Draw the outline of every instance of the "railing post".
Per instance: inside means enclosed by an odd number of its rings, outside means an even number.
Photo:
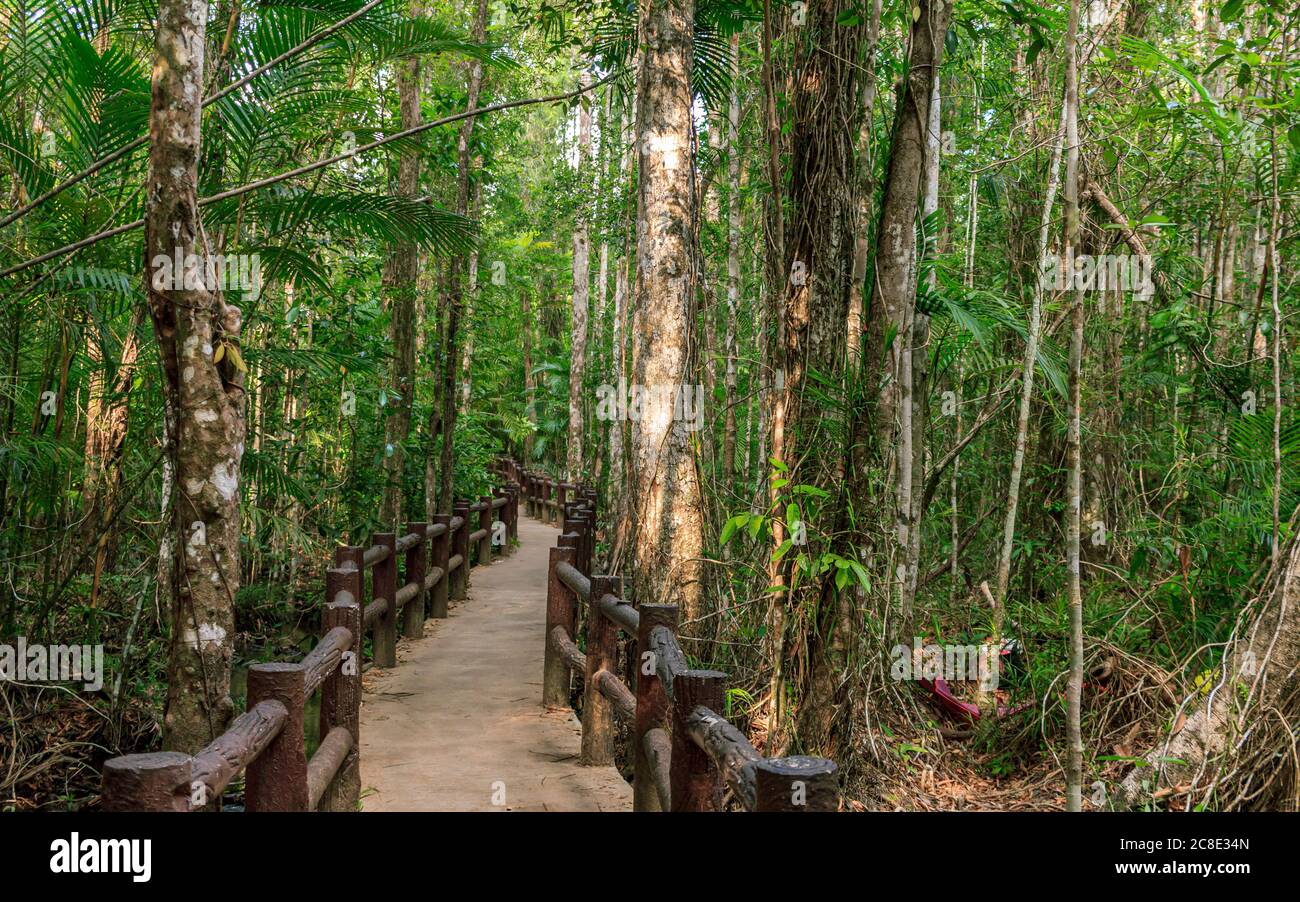
[[[425,591],[423,587],[428,565],[428,540],[426,532],[427,522],[415,521],[407,524],[407,534],[415,533],[420,537],[416,544],[406,551],[404,558],[403,573],[404,584],[414,582],[421,587],[415,597],[409,601],[403,609],[402,635],[409,638],[418,638],[423,636],[423,625],[425,617]]]
[[[542,521],[550,525],[553,521],[551,502],[553,481],[547,478],[542,481]]]
[[[493,490],[493,504],[498,500],[504,501],[501,506],[493,508],[490,537],[498,557],[505,557],[509,547],[509,501],[508,492],[505,487],[499,487]],[[497,524],[501,524],[501,530],[497,530]]]
[[[594,517],[589,510],[584,509],[577,512],[577,519],[583,524],[581,532],[584,573],[591,574],[593,565],[595,538],[595,526]]]
[[[493,499],[491,495],[480,496],[480,501],[484,504],[484,508],[479,512],[479,530],[486,530],[485,535],[478,541],[478,564],[484,566],[491,563],[491,540],[493,513],[492,503]]]
[[[661,811],[660,800],[644,745],[646,733],[655,728],[670,731],[669,702],[668,694],[658,674],[658,663],[650,641],[651,632],[657,627],[663,626],[676,635],[679,614],[677,605],[646,603],[638,606],[640,617],[637,636],[637,649],[635,669],[636,716],[633,736],[634,746],[634,811]]]
[[[352,643],[337,669],[326,678],[321,687],[319,719],[321,741],[335,728],[348,729],[354,740],[352,748],[317,806],[320,811],[356,811],[360,797],[359,754],[359,715],[361,699],[361,661],[363,644],[362,613],[360,604],[356,600],[360,592],[361,572],[353,568],[332,568],[326,572],[326,603],[322,623],[322,635],[339,626],[347,628],[352,634]]]
[[[556,568],[560,562],[575,563],[576,549],[565,547],[556,547],[549,550],[549,556],[543,686],[543,705],[553,708],[567,707],[569,702],[570,673],[568,664],[551,645],[550,636],[555,626],[564,626],[572,639],[576,601],[575,594],[559,578]]]
[[[258,663],[249,668],[247,679],[247,709],[251,710],[260,702],[272,699],[280,701],[286,708],[288,716],[280,732],[260,755],[249,764],[246,770],[246,809],[251,812],[266,811],[308,811],[310,806],[304,738],[305,672],[300,663]]]
[[[687,719],[695,707],[702,705],[716,712],[724,711],[724,673],[711,670],[688,670],[674,678],[673,693],[673,719],[671,765],[671,811],[718,811],[721,807],[721,777],[710,756],[694,743],[687,729]]]
[[[585,549],[585,524],[583,520],[575,516],[566,518],[562,522],[562,530],[564,534],[574,534],[576,538],[577,559],[574,566],[586,575],[591,575],[586,568],[587,564]]]
[[[837,811],[839,807],[839,792],[836,763],[828,759],[805,756],[795,756],[784,758],[764,759],[756,762],[756,811]]]
[[[532,473],[525,472],[523,479],[526,505],[526,515],[533,518],[537,518],[536,488],[535,479]]]
[[[442,576],[432,589],[430,605],[430,616],[439,619],[447,618],[448,589],[453,576],[447,570],[450,555],[451,539],[450,528],[451,514],[439,514],[434,516],[434,524],[445,524],[448,529],[432,540],[431,566],[442,570]]]
[[[507,523],[507,553],[513,553],[513,544],[518,538],[519,497],[520,487],[517,482],[512,482],[507,487],[509,517]]]
[[[452,537],[452,555],[461,555],[462,562],[455,572],[455,577],[450,586],[450,597],[455,600],[464,600],[467,596],[470,569],[469,550],[470,514],[468,501],[459,500],[454,502],[454,517],[459,517],[463,522]]]
[[[106,761],[102,768],[100,809],[104,811],[123,812],[127,811],[186,812],[191,810],[192,757],[179,752],[165,751],[115,757]]]
[[[565,509],[567,498],[567,486],[563,481],[556,483],[555,490],[556,506],[557,512]]]
[[[387,547],[390,553],[385,559],[374,565],[372,580],[372,599],[383,598],[387,600],[387,610],[374,622],[373,641],[374,664],[378,667],[387,668],[396,666],[397,614],[396,604],[397,574],[396,536],[391,533],[380,533],[371,537],[374,545]]]
[[[621,592],[621,578],[609,576],[592,576],[590,598],[586,627],[586,655],[585,694],[582,721],[580,764],[594,766],[613,765],[615,755],[615,723],[612,703],[599,690],[596,684],[596,674],[602,669],[617,677],[618,627],[598,609],[598,601],[607,594],[619,596]]]

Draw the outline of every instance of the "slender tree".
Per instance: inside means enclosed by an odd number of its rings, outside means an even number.
[[[1083,628],[1080,553],[1082,486],[1081,393],[1084,319],[1083,290],[1077,279],[1071,278],[1073,284],[1069,373],[1068,477],[1066,519],[1069,625],[1069,673],[1067,687],[1067,809],[1081,811],[1083,742],[1081,724],[1083,677]],[[1065,47],[1065,86],[1066,160],[1064,200],[1065,224],[1062,260],[1068,274],[1072,275],[1080,237],[1079,191],[1078,66],[1077,52],[1080,0],[1071,0]]]
[[[573,236],[572,270],[573,278],[569,379],[569,417],[566,471],[570,481],[581,478],[584,466],[583,448],[584,426],[584,386],[589,328],[590,286],[590,240],[589,213],[584,191],[579,201]],[[589,102],[584,97],[577,105],[577,153],[576,168],[580,182],[588,175],[588,161],[591,156],[592,120]],[[591,83],[591,75],[584,70],[580,78],[580,87],[587,88]]]

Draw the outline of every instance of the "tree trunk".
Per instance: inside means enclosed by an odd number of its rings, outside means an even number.
[[[162,0],[159,10],[150,117],[150,149],[146,191],[145,244],[151,277],[147,286],[149,306],[166,379],[166,403],[176,487],[174,513],[176,547],[171,604],[171,636],[164,746],[193,754],[222,731],[234,708],[229,696],[235,594],[239,586],[240,464],[245,438],[243,366],[238,350],[241,313],[208,287],[175,287],[188,283],[158,279],[154,263],[194,255],[204,260],[209,253],[198,214],[197,185],[207,3],[202,0]]]
[[[846,0],[817,0],[808,7],[804,29],[808,36],[797,41],[790,72],[792,118],[783,282],[784,458],[791,485],[811,485],[837,497],[842,483],[842,421],[806,397],[814,375],[824,383],[817,390],[838,393],[844,375],[845,335],[854,253],[853,228],[857,211],[856,195],[855,127],[862,113],[857,66],[867,27],[840,23],[853,6]],[[785,663],[797,673],[800,703],[797,724],[801,747],[811,754],[836,756],[846,707],[839,696],[847,637],[840,608],[842,594],[834,588],[832,575],[787,594],[787,656],[797,647],[802,660]],[[799,504],[799,527],[786,523],[792,544],[783,563],[837,549],[832,536],[838,533],[830,504],[814,513],[812,496],[790,497]]]
[[[578,203],[573,238],[572,274],[573,280],[569,383],[569,413],[566,472],[569,480],[576,481],[582,477],[584,466],[583,448],[584,426],[584,382],[588,337],[588,321],[590,302],[590,254],[589,215],[585,200],[587,193],[584,187]],[[591,116],[589,102],[584,97],[577,105],[578,129],[578,150],[576,167],[580,185],[587,176],[587,163],[591,155]],[[584,71],[580,78],[580,87],[587,88],[592,83],[590,74]]]
[[[885,464],[896,490],[894,509],[894,534],[888,570],[898,601],[898,616],[893,623],[896,637],[909,634],[912,615],[908,586],[913,582],[907,565],[910,515],[912,507],[912,355],[917,269],[916,223],[923,186],[931,97],[942,59],[943,41],[951,11],[950,0],[921,0],[911,30],[909,67],[898,104],[877,234],[872,302],[866,339],[864,384],[881,387],[875,400],[874,430],[875,458]],[[860,420],[854,442],[870,442],[866,423]]]
[[[1083,628],[1080,559],[1080,546],[1082,478],[1081,413],[1082,350],[1084,323],[1083,291],[1075,285],[1071,313],[1072,330],[1070,347],[1069,382],[1070,407],[1067,440],[1068,449],[1067,554],[1070,646],[1067,691],[1067,810],[1081,811],[1082,763],[1081,702],[1083,675]],[[1067,157],[1065,178],[1063,264],[1072,268],[1079,241],[1079,162],[1077,37],[1080,0],[1071,0],[1065,48],[1066,66],[1065,108]]]
[[[739,90],[739,76],[740,36],[738,32],[731,37],[730,48],[731,83],[729,98],[726,135],[728,160],[727,303],[724,345],[725,363],[725,414],[721,482],[725,498],[729,498],[734,483],[737,418],[736,412],[737,362],[737,342],[736,333],[740,283],[739,245],[740,241],[740,149],[738,136],[740,113]]]
[[[416,314],[418,291],[419,250],[413,242],[402,241],[394,245],[384,266],[383,287],[391,318],[389,334],[393,350],[385,431],[384,468],[385,483],[380,511],[380,522],[390,529],[402,532],[405,488],[405,445],[410,433],[415,386]],[[420,98],[421,65],[417,55],[399,64],[397,83],[402,129],[410,129],[421,122]],[[417,149],[406,149],[399,157],[397,194],[414,199],[419,191],[420,159]],[[422,15],[421,2],[413,0],[410,13],[414,19]]]
[[[680,605],[685,628],[702,613],[701,557],[702,535],[700,487],[690,440],[691,421],[673,410],[695,369],[695,260],[692,245],[695,210],[691,176],[693,157],[691,72],[693,47],[694,0],[641,0],[639,12],[644,58],[638,74],[637,146],[639,157],[639,203],[635,299],[632,324],[634,385],[649,394],[632,424],[629,454],[634,481],[630,495],[633,522],[630,542],[633,595],[641,604],[673,601]]]
[[[128,400],[135,372],[139,346],[138,333],[143,314],[138,306],[133,313],[122,343],[116,371],[110,384],[106,365],[108,359],[107,334],[87,344],[92,365],[99,364],[91,373],[86,416],[85,461],[82,495],[82,544],[96,546],[93,564],[91,607],[96,606],[101,574],[106,565],[111,565],[116,545],[116,531],[110,525],[116,506],[122,479],[121,465],[128,425]]]
[[[472,387],[472,367],[474,344],[474,330],[467,330],[461,361],[462,380],[458,414],[465,415],[469,409]],[[477,244],[470,254],[467,273],[468,289],[467,321],[472,320],[475,303],[478,298],[478,271],[480,255]],[[474,195],[470,214],[476,219],[480,216],[482,207],[482,184],[480,180],[474,184]],[[476,163],[476,168],[481,168],[481,157]]]
[[[612,334],[612,383],[620,393],[626,384],[627,370],[626,352],[629,311],[631,250],[634,250],[634,218],[625,204],[620,218],[621,252],[616,266]],[[614,557],[625,546],[628,520],[627,509],[628,488],[630,484],[626,453],[628,425],[624,417],[619,416],[610,421],[608,434],[610,469],[609,492],[609,506],[613,519],[611,542]],[[620,111],[620,132],[626,152],[620,167],[628,186],[634,182],[637,159],[633,137],[635,126],[635,108],[629,116],[625,111]]]
[[[530,300],[530,286],[524,283],[519,290],[520,306],[523,379],[527,419],[532,427],[524,439],[524,453],[526,465],[531,467],[534,437],[533,433],[537,427],[536,398],[535,383],[532,371],[532,350],[533,318]]]
[[[463,312],[462,264],[458,258],[452,261],[449,275],[447,325],[444,348],[441,401],[443,407],[441,424],[443,439],[440,461],[440,481],[437,510],[446,512],[452,509],[455,483],[454,462],[454,442],[457,406],[456,375],[459,369],[458,345],[460,322]],[[470,195],[470,166],[469,143],[477,117],[463,119],[458,138],[457,213],[467,215]],[[482,64],[476,60],[470,64],[466,110],[477,108],[483,77]],[[478,0],[472,28],[472,40],[482,44],[486,35],[487,0]]]

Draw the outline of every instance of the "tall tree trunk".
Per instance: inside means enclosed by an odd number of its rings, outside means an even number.
[[[815,486],[834,498],[841,487],[843,423],[805,395],[828,390],[838,395],[844,375],[845,333],[853,268],[853,227],[857,211],[856,194],[855,127],[862,113],[857,64],[866,33],[866,26],[840,24],[853,5],[847,0],[817,0],[811,4],[790,64],[791,103],[790,174],[786,210],[783,286],[784,458],[791,484]],[[811,754],[835,756],[847,707],[840,696],[848,626],[840,606],[848,600],[834,586],[832,573],[787,595],[786,657],[797,653],[798,660],[785,662],[796,674],[801,702],[796,723],[801,746]],[[814,513],[811,495],[797,498],[800,524],[786,523],[792,544],[783,563],[835,550],[833,536],[840,532],[829,504]]]
[[[164,746],[193,754],[222,731],[233,710],[229,692],[234,623],[234,597],[239,586],[240,464],[245,438],[243,365],[238,353],[241,312],[208,288],[176,288],[177,282],[150,278],[147,286],[149,307],[166,379],[166,404],[176,488],[173,516],[177,549],[171,599],[171,639]],[[150,116],[150,143],[145,224],[146,258],[154,275],[154,261],[192,255],[205,260],[209,252],[198,213],[197,186],[207,4],[204,0],[162,0],[159,9]]]
[[[401,241],[394,245],[384,267],[383,288],[391,319],[389,336],[393,349],[385,430],[384,469],[385,482],[380,511],[380,521],[387,528],[402,532],[405,488],[405,445],[410,433],[415,388],[416,310],[418,291],[419,249],[413,242]],[[421,121],[420,98],[421,65],[417,55],[400,64],[397,82],[402,129],[414,128]],[[397,194],[407,198],[416,198],[419,189],[420,161],[418,150],[412,148],[402,152],[399,159]],[[422,15],[421,0],[412,0],[411,14],[414,19]]]
[[[1027,444],[1036,363],[1041,332],[1043,290],[1040,279],[1033,279],[1028,331],[1021,372],[1021,389],[1014,449],[1008,487],[1007,502],[995,583],[992,642],[1000,642],[1008,587],[1022,476]],[[1038,235],[1038,262],[1040,267],[1046,258],[1053,207],[1059,184],[1059,171],[1066,124],[1066,109],[1063,103],[1060,124],[1055,132]]]
[[[472,387],[472,365],[474,345],[474,330],[467,330],[461,361],[462,382],[459,403],[459,415],[464,415],[469,409]],[[478,271],[480,255],[477,244],[469,256],[467,277],[468,287],[467,322],[473,318],[473,314],[478,295]],[[476,219],[480,216],[482,207],[482,181],[475,181],[471,215]],[[481,167],[481,158],[476,160],[475,169]]]
[[[101,364],[92,372],[86,419],[85,457],[86,461],[82,496],[83,526],[83,545],[95,544],[90,605],[96,607],[102,571],[114,558],[117,531],[111,526],[122,480],[121,462],[127,433],[129,395],[135,372],[139,346],[138,331],[144,315],[138,306],[133,312],[122,343],[116,371],[110,385],[106,364],[108,359],[107,334],[87,345],[93,363]]]
[[[905,556],[906,580],[903,587],[903,610],[910,610],[914,607],[917,590],[921,532],[924,513],[923,485],[924,479],[924,454],[929,412],[930,315],[915,308],[910,339],[909,392],[911,408],[909,418],[912,434],[909,442],[911,457],[908,473],[909,480]],[[924,254],[937,247],[938,235],[927,232],[934,225],[930,218],[938,209],[941,137],[941,83],[937,73],[931,83],[931,93],[927,119],[923,192],[921,207],[921,220],[926,229]],[[927,277],[927,290],[934,291],[937,283],[936,273],[932,270]]]
[[[441,401],[443,408],[441,425],[443,437],[440,462],[440,481],[437,510],[451,511],[454,498],[454,443],[457,406],[456,377],[459,367],[458,349],[460,322],[463,312],[462,261],[454,259],[449,274],[447,323],[444,347]],[[463,120],[458,136],[457,212],[464,216],[468,212],[470,192],[470,160],[469,143],[477,117],[470,117]],[[466,106],[467,111],[477,107],[483,79],[483,65],[476,60],[470,64]],[[478,0],[472,27],[472,39],[479,44],[486,38],[487,0]]]
[[[526,465],[531,467],[534,437],[533,433],[537,425],[535,381],[533,374],[532,356],[533,318],[531,303],[530,285],[526,283],[521,286],[519,293],[520,307],[523,379],[525,397],[526,415],[532,428],[524,437],[524,453]]]
[[[1081,811],[1082,763],[1081,701],[1083,676],[1083,628],[1080,561],[1080,543],[1082,487],[1081,411],[1082,351],[1084,324],[1083,291],[1076,283],[1072,299],[1069,375],[1070,408],[1067,441],[1068,448],[1067,555],[1070,648],[1067,690],[1067,810]],[[1078,72],[1077,45],[1080,0],[1071,0],[1065,48],[1066,66],[1065,107],[1066,114],[1065,237],[1063,244],[1063,265],[1072,268],[1080,237],[1079,191]]]
[[[739,89],[740,67],[740,36],[738,32],[731,37],[730,51],[731,85],[730,89],[726,132],[728,165],[727,258],[727,306],[724,344],[725,364],[725,414],[721,480],[725,497],[729,497],[734,484],[737,419],[736,411],[737,363],[737,343],[736,332],[740,285],[739,249],[741,220],[740,215],[740,165],[739,126],[740,112]]]
[[[596,184],[598,219],[600,223],[600,241],[596,287],[597,358],[596,365],[598,372],[607,373],[610,367],[605,353],[611,331],[608,288],[610,257],[607,223],[610,197],[612,193],[609,176],[609,162],[612,142],[611,133],[614,90],[604,91],[604,102],[600,122],[600,143],[598,151],[598,180]],[[606,422],[588,427],[589,435],[594,442],[593,483],[599,487],[605,479],[606,452],[609,444],[607,439],[610,423]]]
[[[894,636],[906,635],[911,629],[912,612],[909,589],[913,578],[906,563],[909,545],[909,523],[912,507],[912,354],[917,272],[917,220],[923,190],[930,105],[943,54],[943,41],[951,11],[951,0],[920,0],[911,29],[909,65],[898,104],[876,240],[873,295],[866,339],[864,384],[881,387],[875,400],[874,425],[875,455],[880,462],[892,462],[887,469],[896,488],[893,531],[888,570],[899,607],[893,625]],[[857,444],[871,441],[865,422],[860,421],[854,439]]]
[[[637,143],[639,158],[636,294],[633,315],[633,382],[650,394],[632,425],[629,454],[634,480],[630,496],[633,518],[630,546],[633,595],[640,602],[678,602],[686,625],[702,614],[701,558],[703,537],[700,486],[690,440],[690,420],[674,413],[674,403],[695,371],[695,259],[692,244],[694,219],[691,69],[695,0],[640,0],[639,15],[644,58],[638,74]]]
[[[770,460],[785,461],[786,395],[784,365],[784,316],[779,308],[784,296],[783,286],[786,274],[783,197],[784,189],[781,167],[783,140],[782,123],[777,108],[776,65],[773,55],[777,34],[771,0],[764,0],[762,63],[766,155],[765,164],[768,186],[763,213],[765,242],[764,275],[760,288],[759,345],[766,365],[762,369],[762,385],[760,471]],[[772,748],[780,748],[784,741],[786,706],[784,571],[775,553],[786,539],[782,518],[771,518],[773,553],[767,561],[768,606],[763,653],[770,666],[767,724]],[[766,480],[767,508],[774,510],[780,502],[775,480]]]
[[[1279,159],[1277,141],[1277,124],[1274,120],[1270,125],[1270,158],[1271,188],[1270,221],[1267,250],[1271,274],[1272,340],[1272,368],[1274,417],[1272,439],[1273,471],[1272,500],[1272,529],[1271,556],[1275,565],[1280,558],[1280,505],[1282,490],[1282,459],[1281,444],[1282,422],[1281,381],[1283,325],[1280,301],[1281,263],[1278,251],[1278,237],[1281,226],[1281,197],[1279,189]],[[1275,95],[1278,76],[1275,72],[1274,91]]]
[[[586,201],[587,193],[584,181],[589,175],[587,164],[591,154],[591,114],[588,100],[584,98],[577,104],[578,132],[577,170],[579,182],[585,188],[580,192],[573,237],[572,275],[573,279],[569,384],[569,413],[566,472],[569,480],[577,480],[582,477],[584,466],[583,448],[584,426],[584,382],[588,337],[588,324],[590,301],[590,249],[589,214]],[[591,75],[585,71],[580,75],[580,87],[587,88],[591,83]]]
[[[870,217],[874,191],[874,162],[873,158],[874,112],[877,89],[876,71],[883,0],[873,0],[867,28],[862,95],[862,118],[859,128],[857,154],[857,191],[858,205],[855,232],[854,266],[847,323],[848,360],[851,367],[856,367],[861,348],[862,328],[864,309],[863,287],[865,283],[870,245]]]
[[[631,256],[635,248],[635,218],[626,199],[620,212],[620,255],[616,266],[612,334],[612,377],[615,388],[621,393],[626,386],[627,372],[626,354],[629,310]],[[621,415],[611,422],[608,434],[610,467],[609,506],[614,521],[610,543],[615,555],[626,545],[628,519],[627,510],[628,489],[631,479],[627,467],[628,424]],[[634,102],[632,111],[620,110],[620,131],[625,154],[620,167],[624,181],[619,193],[630,194],[625,187],[633,184],[637,162],[634,136],[636,115]]]

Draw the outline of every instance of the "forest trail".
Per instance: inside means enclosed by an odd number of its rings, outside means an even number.
[[[402,640],[398,647],[399,667],[365,674],[361,718],[361,783],[364,811],[631,811],[632,789],[613,767],[579,766],[581,729],[572,711],[548,712],[541,705],[548,555],[556,529],[522,515],[519,519],[519,545],[514,554],[473,572],[467,600],[452,605],[447,620],[427,620],[423,639]]]

